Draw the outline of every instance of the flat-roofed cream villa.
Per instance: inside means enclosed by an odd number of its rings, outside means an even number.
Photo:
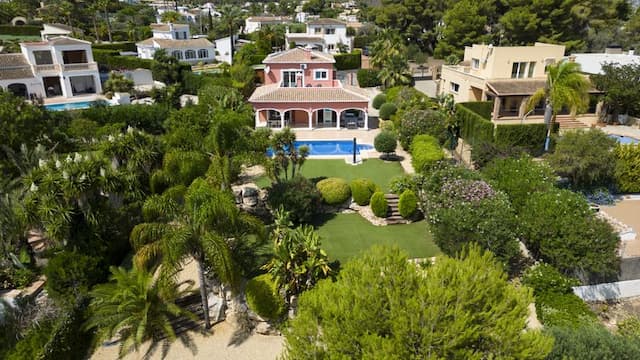
[[[334,57],[330,54],[304,48],[295,48],[289,50],[270,54],[263,62],[265,66],[264,72],[265,84],[257,88],[249,99],[255,110],[255,127],[267,127],[280,129],[285,127],[310,129],[319,128],[356,128],[369,129],[368,109],[369,97],[360,88],[343,84],[336,77]]]

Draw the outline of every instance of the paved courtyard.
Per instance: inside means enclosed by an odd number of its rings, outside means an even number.
[[[626,198],[611,206],[600,206],[601,210],[605,212],[619,221],[631,227],[636,233],[635,239],[622,241],[621,249],[623,258],[634,257],[640,257],[640,238],[637,234],[640,229],[640,215],[640,199],[632,198]]]

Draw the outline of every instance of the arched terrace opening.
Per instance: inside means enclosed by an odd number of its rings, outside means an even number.
[[[352,129],[363,128],[368,128],[368,114],[364,110],[356,108],[344,109],[346,110],[341,111],[340,116],[340,126],[346,128]]]
[[[260,109],[255,111],[255,127],[282,128],[282,120],[280,111],[273,109]]]
[[[314,111],[313,117],[313,122],[317,128],[324,128],[337,127],[337,123],[338,115],[336,111],[328,108],[320,109]]]
[[[312,121],[311,122],[309,114],[311,113],[306,110],[302,109],[289,109],[284,112],[285,125],[294,128],[309,128],[313,126]]]
[[[7,90],[13,94],[14,95],[18,97],[28,98],[28,94],[27,87],[25,84],[21,83],[13,83],[7,86]]]

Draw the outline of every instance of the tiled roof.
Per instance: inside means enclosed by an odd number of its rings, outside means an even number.
[[[57,45],[86,45],[91,43],[89,42],[80,40],[65,36],[56,37],[50,38],[46,41],[30,42],[24,42],[20,44],[27,46],[33,46],[50,45],[48,44]]]
[[[346,27],[346,23],[342,21],[336,19],[328,18],[318,18],[320,19],[316,19],[307,21],[308,26],[309,25],[345,25]]]
[[[299,41],[318,42],[324,43],[325,41],[323,37],[321,36],[316,36],[310,35],[303,33],[290,33],[285,35],[288,39]]]
[[[29,78],[33,77],[33,74],[31,68],[24,57],[21,53],[17,54],[0,54],[0,80],[20,79],[25,78]]]
[[[253,22],[268,23],[272,23],[289,22],[293,20],[289,17],[277,16],[274,17],[270,16],[253,16],[247,18],[247,21]]]
[[[74,27],[69,26],[65,24],[55,23],[52,23],[48,24],[44,24],[44,25],[52,27],[69,32],[84,33],[84,32],[82,29]]]
[[[253,103],[268,102],[292,102],[294,103],[307,102],[369,102],[368,97],[349,88],[335,87],[321,87],[295,88],[279,87],[277,83],[256,88],[249,101]]]
[[[153,29],[151,30],[166,31],[170,31],[170,27],[169,24],[159,23],[153,23],[155,24],[150,24],[150,27]],[[185,24],[173,24],[174,28],[174,29],[179,28],[187,27],[189,25]]]
[[[210,41],[204,38],[183,40],[160,39],[154,38],[150,38],[137,43],[137,45],[146,46],[154,46],[155,43],[161,48],[209,48],[214,46]]]
[[[307,50],[299,47],[281,52],[271,54],[262,62],[266,64],[273,63],[335,63],[335,60],[332,55],[312,50]],[[311,52],[311,59],[308,58],[308,52]]]

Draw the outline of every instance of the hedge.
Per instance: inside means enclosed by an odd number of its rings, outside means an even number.
[[[411,145],[412,165],[417,172],[420,172],[430,165],[444,158],[444,153],[439,144],[438,140],[432,136],[423,134],[415,136]]]
[[[359,178],[351,181],[350,186],[353,199],[358,205],[363,206],[368,205],[370,201],[372,194],[377,190],[377,186],[372,180],[364,178]]]
[[[614,174],[618,188],[621,192],[630,193],[640,192],[640,145],[636,144],[634,145],[631,144],[627,145],[619,145],[613,150],[617,160]]]
[[[264,274],[253,278],[247,282],[246,288],[245,292],[248,306],[252,310],[257,314],[267,319],[279,319],[284,313],[286,308],[284,300],[280,295],[274,282],[269,274]]]
[[[511,147],[516,146],[524,148],[528,153],[534,156],[541,156],[544,150],[544,143],[547,131],[547,126],[543,123],[537,124],[524,124],[502,125],[496,126],[494,143],[500,146]],[[557,133],[559,129],[559,123],[554,123],[553,133]]]
[[[493,143],[494,135],[494,124],[489,119],[482,116],[469,108],[467,103],[456,104],[456,111],[455,115],[457,121],[460,125],[461,131],[461,137],[466,141],[472,145],[485,142]]]
[[[386,95],[383,93],[379,93],[381,94],[376,95],[372,101],[372,107],[375,109],[380,109],[380,108],[386,101]]]
[[[378,77],[379,71],[371,69],[360,69],[357,73],[357,78],[359,86],[364,88],[369,87],[376,87],[382,84]]]
[[[463,105],[468,109],[474,112],[482,117],[486,119],[491,119],[494,104],[490,101],[485,101],[481,102],[468,102]]]
[[[356,51],[346,54],[338,54],[334,55],[335,62],[335,66],[337,70],[352,70],[361,68],[361,55],[360,51]]]
[[[379,115],[380,119],[387,120],[389,120],[393,114],[394,115],[397,111],[397,107],[394,103],[388,102],[387,102],[383,104],[382,105],[379,110]]]
[[[133,42],[123,42],[119,43],[108,43],[92,44],[92,50],[106,50],[123,51],[136,52],[137,50],[136,44]]]
[[[372,195],[371,200],[371,208],[374,215],[381,218],[386,217],[388,210],[388,203],[385,197],[383,192],[377,192]]]
[[[133,56],[121,56],[117,50],[103,50],[97,49],[93,50],[94,60],[100,65],[107,68],[108,70],[129,69],[133,70],[139,68],[150,69],[154,60],[148,59],[143,59]]]
[[[337,205],[342,204],[349,200],[351,196],[351,190],[349,185],[344,179],[340,178],[329,178],[319,181],[316,185],[316,187],[320,193],[324,202],[330,205]]]
[[[414,215],[417,209],[418,198],[415,193],[411,189],[407,189],[400,195],[399,199],[398,208],[401,216],[405,218],[409,218]]]
[[[13,35],[36,36],[41,36],[40,32],[43,28],[41,26],[31,25],[22,25],[18,26],[8,25],[0,25],[0,34],[7,35]]]

